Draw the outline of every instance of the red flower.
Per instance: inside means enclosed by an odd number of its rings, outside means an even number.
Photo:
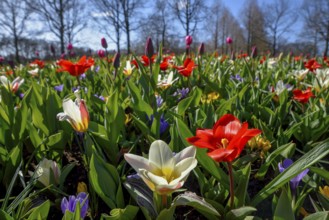
[[[188,138],[187,139],[188,142],[198,147],[208,149],[208,155],[213,159],[218,162],[231,162],[238,157],[244,148],[245,144],[253,137],[261,133],[261,131],[257,129],[248,129],[248,123],[246,122],[242,123],[234,116],[230,114],[226,114],[219,119],[215,124],[212,129],[198,129],[196,132],[196,136]]]
[[[62,59],[57,62],[59,63],[57,63],[61,68],[56,71],[60,72],[65,71],[69,72],[70,75],[74,76],[78,76],[84,73],[93,65],[94,65],[94,60],[91,58],[86,59],[86,56],[84,56],[76,63],[72,63],[71,61]]]
[[[309,71],[313,72],[317,69],[322,67],[321,64],[317,63],[318,62],[314,59],[310,59],[310,60],[307,61],[309,62],[304,62],[304,64],[305,68],[309,69]]]
[[[172,66],[171,62],[172,58],[171,56],[166,56],[168,57],[164,57],[162,62],[160,64],[160,69],[163,71],[167,70],[169,66],[170,67]]]
[[[303,91],[299,89],[297,89],[293,90],[293,95],[294,93],[293,99],[301,103],[303,103],[303,104],[308,102],[309,98],[314,97],[314,95],[311,90],[311,88],[307,88],[309,89]]]
[[[196,66],[192,59],[191,58],[187,58],[187,60],[186,58],[183,64],[183,66],[175,66],[175,67],[181,75],[186,76],[184,77],[189,77],[191,74],[193,70]]]
[[[42,61],[37,59],[35,60],[29,64],[32,65],[37,65],[40,69],[44,68],[44,64],[45,65],[44,61]]]

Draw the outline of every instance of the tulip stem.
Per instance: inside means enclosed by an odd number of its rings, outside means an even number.
[[[234,203],[234,186],[233,173],[232,164],[231,162],[227,162],[228,166],[228,170],[230,181],[230,208],[233,209]]]

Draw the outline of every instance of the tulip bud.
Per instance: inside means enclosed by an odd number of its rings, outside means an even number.
[[[118,69],[120,66],[120,53],[116,53],[113,59],[113,64],[114,68]]]
[[[190,46],[192,44],[193,40],[192,36],[188,35],[187,37],[186,35],[185,41],[187,46]]]
[[[150,37],[148,37],[146,43],[145,51],[145,55],[150,59],[153,55],[154,53],[154,49],[152,41]]]
[[[257,47],[255,46],[252,47],[251,57],[254,58],[257,56]]]
[[[98,56],[101,58],[105,57],[105,51],[103,50],[98,50]]]
[[[59,184],[59,180],[60,178],[61,172],[56,162],[48,159],[44,158],[39,164],[35,172],[36,177],[37,177],[39,182],[43,184],[44,186],[48,186],[51,184],[55,184],[55,185]],[[32,175],[34,173],[29,171],[29,174]]]
[[[64,59],[66,55],[65,53],[62,53],[60,57],[62,58],[60,59]]]
[[[35,54],[38,58],[39,56],[39,51],[35,51]]]
[[[50,50],[53,55],[55,54],[55,49],[53,45],[51,43],[50,48]]]
[[[233,41],[231,37],[227,37],[226,40],[227,45],[228,44],[232,44],[233,42]]]
[[[67,46],[67,50],[71,51],[72,49],[73,51],[73,46],[70,42]]]
[[[204,43],[202,42],[199,47],[198,52],[198,53],[201,57],[204,53],[205,51]]]
[[[0,56],[0,63],[4,62],[4,57]]]
[[[104,49],[107,49],[108,45],[106,40],[103,36],[103,38],[101,38],[101,44]]]

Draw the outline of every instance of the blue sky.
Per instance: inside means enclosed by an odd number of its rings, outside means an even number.
[[[107,37],[101,34],[96,30],[89,28],[87,29],[82,31],[79,35],[80,44],[81,46],[85,46],[86,45],[95,50],[101,49],[100,39],[103,37]],[[239,15],[241,12],[243,8],[246,1],[247,0],[221,0],[224,4],[232,13],[239,22],[241,22],[240,16]],[[292,33],[286,36],[287,40],[290,41],[295,41],[301,29],[302,23],[300,19],[296,21],[296,24],[291,27],[292,31]],[[300,8],[301,0],[286,0],[293,4],[296,9]],[[263,8],[266,3],[270,3],[276,1],[277,0],[258,0],[259,5]],[[110,42],[108,38],[108,42],[110,49],[114,49],[115,45],[111,42]],[[217,0],[207,0],[210,4],[214,1],[219,1]]]

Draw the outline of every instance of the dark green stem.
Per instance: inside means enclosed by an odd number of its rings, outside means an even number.
[[[233,173],[232,164],[231,162],[227,162],[228,166],[228,170],[230,181],[230,208],[233,209],[234,203],[234,186]]]

